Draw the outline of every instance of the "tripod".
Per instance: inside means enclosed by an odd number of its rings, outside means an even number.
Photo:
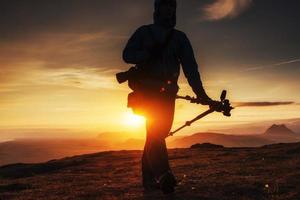
[[[216,111],[218,112],[222,112],[224,116],[231,116],[231,115],[230,111],[234,108],[233,107],[232,108],[228,99],[226,99],[227,91],[225,90],[223,90],[221,95],[220,97],[220,101],[215,101],[212,105],[208,105],[211,107],[208,110],[195,117],[195,118],[189,121],[186,121],[185,124],[173,131],[168,134],[168,136],[172,136],[179,131],[188,126],[191,126],[194,122],[199,120],[211,113]],[[196,98],[195,98],[188,96],[178,96],[175,98],[180,99],[182,99],[190,101],[192,103],[197,103]]]

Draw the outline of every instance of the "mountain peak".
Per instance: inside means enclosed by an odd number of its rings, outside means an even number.
[[[288,128],[287,128],[285,124],[279,124],[281,125],[273,124],[271,127],[266,130],[265,134],[278,134],[276,135],[281,134],[294,134],[294,132]]]

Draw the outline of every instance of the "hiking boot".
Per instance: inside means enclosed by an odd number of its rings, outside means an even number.
[[[177,186],[177,182],[173,174],[169,171],[168,171],[159,178],[159,182],[160,188],[164,194],[169,194],[174,193],[174,187]]]

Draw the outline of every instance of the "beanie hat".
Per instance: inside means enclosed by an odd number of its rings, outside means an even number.
[[[176,7],[177,7],[177,3],[176,0],[155,0],[154,5],[154,7],[155,11],[159,10],[159,7],[164,4],[171,4],[175,6]]]
[[[159,16],[159,10],[161,6],[165,4],[166,5],[171,5],[175,7],[177,7],[177,3],[176,0],[155,0],[154,5],[154,23],[157,24],[164,26],[168,28],[174,28],[176,25],[176,12],[174,15],[172,18],[172,19],[167,20],[163,19]]]

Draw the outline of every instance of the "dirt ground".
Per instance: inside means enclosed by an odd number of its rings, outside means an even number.
[[[143,199],[148,200],[163,199],[238,200],[300,200],[300,143],[280,144],[267,146],[259,148],[204,148],[188,149],[175,149],[169,150],[169,157],[172,168],[179,182],[176,192],[173,196],[165,196],[159,191],[144,193],[141,184],[140,160],[142,151],[127,151],[105,152],[78,156],[36,164],[17,164],[0,167],[0,200],[15,199],[47,199],[51,200],[78,199],[105,199],[109,200],[120,199]]]

